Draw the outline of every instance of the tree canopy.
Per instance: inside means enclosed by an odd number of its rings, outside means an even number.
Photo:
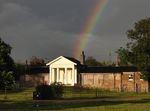
[[[3,70],[8,71],[13,70],[14,66],[14,62],[10,55],[11,53],[11,49],[10,45],[6,44],[0,37],[0,70]]]
[[[11,53],[11,49],[10,45],[6,44],[0,37],[0,89],[9,88],[13,85],[14,85],[14,77],[13,73],[14,67],[14,62],[10,55]]]
[[[0,71],[0,89],[9,89],[13,87],[15,83],[14,78],[14,77],[11,71],[8,72],[4,71]]]
[[[87,58],[85,62],[86,65],[93,66],[102,66],[102,64],[96,60],[96,59],[91,56]]]
[[[46,66],[45,65],[44,59],[39,58],[35,56],[33,56],[30,60],[30,65],[33,66],[44,66],[42,65]]]
[[[97,61],[94,57],[90,56],[86,58],[88,59],[85,60],[85,64],[89,66],[114,66],[114,64],[110,62],[103,61],[101,62],[102,61]]]
[[[133,65],[137,67],[145,76],[147,78],[149,78],[150,76],[150,18],[145,18],[135,23],[133,28],[128,30],[127,32],[127,36],[129,40],[129,41],[126,45],[126,47],[124,48],[121,47],[118,51],[118,52],[120,59],[120,65]]]

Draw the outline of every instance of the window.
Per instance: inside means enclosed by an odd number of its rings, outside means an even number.
[[[133,80],[133,74],[129,74],[128,79],[129,80]]]

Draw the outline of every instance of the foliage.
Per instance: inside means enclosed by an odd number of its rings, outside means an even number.
[[[35,56],[33,56],[30,60],[30,65],[33,66],[40,66],[45,65],[45,63],[43,59],[39,58],[38,58]]]
[[[19,63],[15,63],[15,72],[14,70],[15,75],[15,79],[18,80],[19,80],[21,75],[24,74],[26,67],[26,65],[24,64]]]
[[[14,85],[14,76],[13,78],[14,74],[13,76],[14,66],[14,62],[10,55],[11,53],[11,49],[10,45],[6,44],[0,37],[0,89],[9,88],[13,85]]]
[[[56,82],[50,85],[40,85],[36,87],[36,92],[34,92],[35,94],[36,97],[37,95],[37,99],[44,99],[42,100],[52,99],[61,98],[63,93],[63,85],[60,83]]]
[[[53,82],[55,83],[51,84],[51,86],[54,90],[55,95],[53,96],[56,98],[61,98],[63,94],[63,86],[61,82]]]
[[[15,84],[14,77],[12,76],[12,72],[0,71],[0,89],[4,89],[2,90],[6,89],[10,89],[13,88]]]
[[[131,57],[130,56],[131,53],[126,49],[122,47],[120,49],[119,48],[117,52],[119,56],[118,58],[119,60],[118,61],[118,65],[121,66],[125,66],[132,65],[131,61],[130,63],[131,59],[130,61]]]
[[[88,57],[87,58],[85,62],[86,65],[91,66],[113,66],[115,65],[110,62],[103,61],[101,62],[96,60],[94,57],[90,56]]]
[[[85,62],[86,65],[91,66],[102,66],[102,64],[95,59],[95,58],[91,56],[87,58]]]
[[[120,48],[118,51],[118,53],[120,57],[121,62],[125,64],[130,64],[134,65],[139,68],[140,71],[144,74],[146,78],[149,78],[150,76],[150,71],[149,73],[150,69],[150,18],[145,18],[147,19],[143,19],[135,23],[134,27],[131,29],[127,31],[127,35],[129,40],[131,41],[127,43],[126,48]]]
[[[8,71],[13,70],[14,66],[14,62],[12,58],[10,56],[11,52],[11,48],[10,45],[6,44],[0,37],[0,71],[4,71],[2,70]]]

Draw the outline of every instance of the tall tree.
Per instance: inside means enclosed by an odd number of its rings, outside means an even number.
[[[147,19],[143,19],[135,23],[133,28],[127,31],[127,35],[130,42],[128,42],[125,48],[120,48],[118,51],[118,53],[120,57],[121,62],[127,65],[131,64],[137,67],[144,75],[146,79],[150,78],[150,18],[145,18]]]
[[[97,61],[94,57],[90,56],[86,58],[88,59],[85,60],[85,64],[89,66],[114,66],[115,64],[108,61],[109,62],[105,61]]]
[[[85,62],[86,65],[91,66],[102,66],[102,64],[95,59],[95,58],[91,56],[87,58]]]
[[[9,88],[13,85],[14,81],[13,73],[14,67],[14,62],[10,55],[11,51],[11,49],[10,45],[6,44],[0,37],[0,89]]]
[[[33,66],[41,66],[45,65],[45,64],[44,60],[35,56],[33,56],[30,60],[30,65]]]
[[[13,70],[14,66],[14,62],[10,55],[11,53],[11,49],[10,45],[6,44],[0,37],[0,70],[10,71]]]

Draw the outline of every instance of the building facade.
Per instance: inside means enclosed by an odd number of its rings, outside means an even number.
[[[67,86],[73,86],[77,84],[87,87],[91,87],[104,89],[111,90],[129,92],[148,92],[149,88],[148,89],[149,85],[148,81],[143,80],[140,71],[139,73],[136,67],[121,67],[117,66],[113,67],[90,67],[84,64],[85,62],[85,56],[83,52],[82,53],[80,61],[76,60],[76,59],[63,56],[61,56],[46,64],[49,68],[49,80],[48,84],[50,84],[54,82],[60,82],[63,84]]]
[[[146,81],[143,79],[142,78],[141,73],[137,71],[134,70],[137,68],[131,67],[97,67],[99,68],[92,67],[92,69],[98,69],[100,70],[96,72],[92,71],[93,72],[89,71],[90,72],[86,71],[81,73],[81,82],[82,86],[91,87],[99,88],[109,90],[127,92],[148,92],[148,81]]]
[[[49,84],[56,82],[61,82],[63,84],[70,86],[75,86],[73,85],[77,84],[77,68],[79,61],[76,60],[72,58],[61,56],[52,61],[45,65],[49,66]]]

